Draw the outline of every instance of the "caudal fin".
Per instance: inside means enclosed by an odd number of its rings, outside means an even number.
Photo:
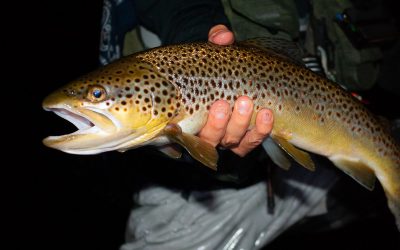
[[[390,197],[390,195],[387,195],[388,201],[388,206],[390,210],[394,216],[396,221],[396,225],[399,231],[400,231],[400,196],[396,197]]]

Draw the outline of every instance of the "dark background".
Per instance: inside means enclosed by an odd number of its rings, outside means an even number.
[[[71,0],[42,2],[28,10],[30,15],[24,26],[30,28],[29,39],[32,45],[22,42],[25,61],[33,69],[25,83],[28,94],[28,111],[21,114],[29,117],[29,122],[20,123],[24,129],[24,133],[28,138],[24,146],[24,153],[17,156],[11,165],[15,182],[5,190],[11,197],[11,211],[5,215],[10,219],[11,249],[37,248],[44,249],[117,249],[123,243],[125,226],[132,205],[132,193],[139,185],[136,181],[143,176],[156,179],[166,171],[181,171],[180,166],[168,166],[171,162],[142,149],[134,150],[126,154],[112,153],[93,156],[80,156],[70,155],[46,148],[40,142],[47,135],[73,131],[73,126],[53,114],[42,110],[41,101],[51,91],[73,79],[98,67],[98,51],[102,5],[102,1],[85,1]],[[344,227],[333,231],[321,231],[308,227],[303,230],[295,229],[284,234],[271,244],[268,249],[284,249],[295,246],[301,248],[314,249],[340,247],[371,249],[400,249],[400,235],[395,229],[391,215],[386,209],[386,205],[380,188],[371,193],[363,190],[355,183],[346,186],[369,201],[378,203],[374,206],[380,213],[358,219]],[[370,100],[370,107],[377,113],[393,118],[400,117],[399,108],[399,95],[378,86],[371,90],[361,93]],[[353,191],[339,189],[349,200],[360,198],[347,195]],[[22,70],[16,75],[24,79],[29,73]],[[390,56],[398,58],[397,54]]]

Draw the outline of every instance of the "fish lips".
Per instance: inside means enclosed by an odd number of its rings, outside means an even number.
[[[44,145],[66,152],[76,154],[90,154],[103,152],[109,150],[99,148],[102,147],[106,148],[109,146],[105,145],[109,140],[104,139],[111,136],[115,136],[119,126],[118,122],[103,113],[96,110],[92,110],[87,108],[79,108],[73,109],[68,106],[57,105],[52,107],[44,107],[45,110],[54,112],[54,113],[70,122],[76,126],[78,130],[69,134],[57,136],[49,136],[43,140]]]

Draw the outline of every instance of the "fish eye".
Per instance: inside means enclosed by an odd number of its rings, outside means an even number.
[[[88,90],[88,94],[87,96],[90,101],[98,102],[104,100],[106,97],[106,92],[104,88],[100,86],[93,86]]]
[[[102,95],[102,91],[98,89],[96,89],[92,91],[92,95],[96,98],[100,98]]]

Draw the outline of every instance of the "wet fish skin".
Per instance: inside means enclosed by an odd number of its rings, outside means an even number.
[[[125,150],[149,144],[160,145],[176,142],[182,145],[198,160],[213,159],[206,164],[212,167],[216,157],[211,155],[209,146],[192,136],[198,132],[206,122],[208,110],[213,102],[219,99],[225,99],[232,105],[239,96],[246,95],[254,100],[254,113],[251,125],[253,127],[256,112],[263,108],[270,108],[274,114],[274,125],[271,135],[272,139],[304,166],[313,169],[313,164],[301,149],[328,157],[337,166],[367,188],[373,189],[375,177],[379,179],[385,191],[390,208],[397,220],[398,228],[400,224],[400,151],[399,147],[377,118],[352,96],[335,84],[300,65],[294,58],[275,49],[263,46],[256,42],[225,46],[219,46],[208,43],[197,43],[156,48],[124,58],[75,81],[51,95],[44,102],[44,107],[51,110],[62,110],[78,117],[83,117],[96,125],[91,127],[80,124],[89,131],[58,137],[51,137],[44,140],[46,145],[71,153],[88,154],[114,150]],[[104,92],[104,96],[98,100],[93,97],[94,91],[99,89]],[[174,126],[180,127],[181,131],[176,130]],[[82,119],[84,125],[88,122]],[[206,151],[210,153],[202,155]]]

